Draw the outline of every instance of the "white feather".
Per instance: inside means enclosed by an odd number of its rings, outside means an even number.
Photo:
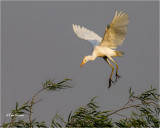
[[[79,25],[74,25],[73,23],[73,29],[76,35],[80,38],[86,40],[91,44],[94,46],[95,46],[99,45],[102,39],[99,35],[92,31],[91,31],[84,27],[80,27]]]

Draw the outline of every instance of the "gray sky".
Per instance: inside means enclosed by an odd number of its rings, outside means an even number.
[[[56,81],[62,80],[65,78],[72,78],[75,86],[71,89],[62,90],[58,92],[45,92],[39,95],[39,97],[44,99],[43,101],[34,106],[33,111],[34,113],[32,118],[36,117],[40,121],[44,120],[50,123],[52,118],[57,111],[62,116],[68,115],[70,111],[88,103],[93,97],[98,96],[96,100],[100,105],[102,110],[110,110],[117,109],[123,105],[128,99],[128,93],[130,86],[137,93],[150,89],[151,85],[158,89],[159,81],[159,35],[158,31],[159,27],[158,21],[159,17],[158,10],[159,6],[158,2],[140,2],[136,1],[128,2],[105,1],[101,2],[63,2],[65,1],[57,2],[52,1],[44,2],[6,2],[2,1],[2,36],[1,46],[2,48],[2,87],[2,119],[4,119],[6,114],[11,112],[9,111],[15,107],[16,100],[21,105],[32,97],[41,87],[43,82],[47,79],[57,77]],[[123,45],[118,48],[118,50],[123,50],[125,54],[123,57],[119,58],[120,57],[113,58],[119,66],[119,74],[123,77],[117,81],[117,83],[108,90],[108,80],[111,72],[111,68],[103,59],[98,58],[93,62],[89,62],[80,69],[80,65],[84,56],[91,54],[93,48],[86,42],[78,38],[74,33],[72,28],[72,24],[77,24],[88,28],[103,37],[106,25],[110,23],[115,14],[116,10],[127,12],[129,15],[130,21],[126,38]],[[113,74],[113,80],[115,79]]]

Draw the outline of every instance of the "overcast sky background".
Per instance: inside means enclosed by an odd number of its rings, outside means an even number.
[[[65,78],[69,78],[73,79],[73,88],[59,91],[60,92],[44,92],[39,95],[39,98],[43,98],[44,100],[33,107],[33,111],[34,113],[32,119],[36,116],[39,121],[45,120],[49,125],[52,118],[57,112],[64,117],[68,115],[70,111],[88,103],[93,97],[98,96],[96,100],[101,107],[101,110],[110,110],[117,109],[124,105],[128,98],[128,93],[130,86],[137,94],[150,89],[151,85],[158,89],[159,81],[159,35],[158,31],[159,27],[159,16],[158,12],[159,4],[158,2],[141,2],[135,1],[129,2],[125,1],[121,2],[112,1],[90,2],[63,2],[65,1],[57,2],[53,1],[43,2],[12,2],[2,1],[2,13],[1,17],[2,27],[2,38],[1,43],[2,57],[2,84],[1,88],[2,94],[2,121],[10,111],[15,107],[16,101],[21,105],[32,97],[42,86],[42,82],[50,78],[52,79],[56,77],[56,81],[62,80]],[[78,38],[74,33],[72,28],[72,24],[77,24],[88,28],[103,37],[106,25],[111,22],[115,14],[116,10],[127,12],[129,15],[130,21],[126,38],[123,45],[117,48],[119,50],[123,50],[125,54],[123,57],[119,58],[120,57],[113,58],[119,66],[119,74],[123,77],[117,81],[117,83],[108,90],[108,80],[111,72],[111,68],[102,58],[98,58],[93,62],[89,62],[80,69],[80,65],[84,56],[91,54],[93,48],[86,42]],[[113,80],[115,80],[115,76],[113,74]],[[28,118],[27,116],[23,118]]]

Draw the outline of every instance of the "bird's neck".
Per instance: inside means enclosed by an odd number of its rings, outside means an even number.
[[[88,56],[91,61],[94,61],[95,60],[97,56],[91,55]]]

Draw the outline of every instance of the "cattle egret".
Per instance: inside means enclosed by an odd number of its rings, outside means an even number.
[[[78,25],[74,25],[73,23],[73,29],[76,35],[80,38],[88,41],[93,46],[93,50],[92,55],[85,56],[83,59],[81,66],[87,62],[89,61],[93,61],[97,58],[95,57],[101,57],[111,66],[112,70],[109,80],[109,84],[108,88],[110,88],[112,84],[110,83],[114,83],[112,79],[113,71],[114,73],[114,68],[110,62],[109,60],[111,60],[116,66],[116,77],[115,82],[118,80],[116,79],[120,77],[118,74],[118,64],[111,58],[114,57],[120,57],[124,55],[123,51],[116,51],[115,49],[123,43],[126,34],[129,21],[127,13],[123,13],[121,12],[119,13],[116,11],[115,15],[111,23],[106,27],[104,37],[103,35],[103,39],[97,34],[92,31],[88,30],[87,28],[81,27]]]

